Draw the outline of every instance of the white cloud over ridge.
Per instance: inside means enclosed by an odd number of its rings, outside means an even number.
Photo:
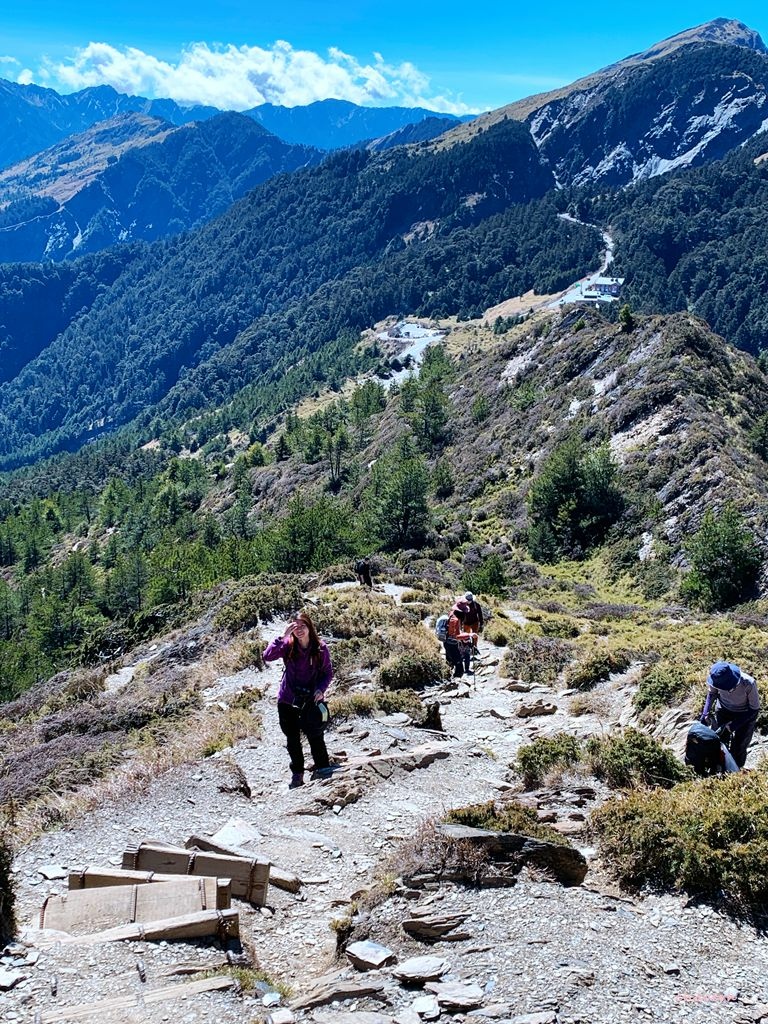
[[[412,63],[388,64],[380,53],[373,54],[373,60],[366,64],[336,48],[330,48],[325,56],[312,51],[294,49],[289,42],[278,41],[267,48],[254,46],[214,45],[199,41],[185,48],[175,63],[161,60],[135,47],[117,48],[105,42],[90,42],[66,62],[45,62],[34,81],[67,91],[108,84],[121,92],[153,98],[170,98],[181,104],[205,104],[225,109],[244,110],[267,102],[287,106],[303,105],[326,98],[344,99],[365,106],[387,105],[422,106],[446,113],[471,113],[475,111],[452,95],[431,95],[429,78]]]

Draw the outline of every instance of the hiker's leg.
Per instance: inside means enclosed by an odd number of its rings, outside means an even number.
[[[443,645],[447,662],[452,673],[456,671],[458,666],[457,651],[458,649],[455,641],[445,641]]]
[[[469,674],[471,670],[471,645],[465,644],[462,651],[463,657],[464,669],[465,673]]]
[[[315,771],[329,767],[329,757],[324,737],[324,725],[321,714],[314,703],[308,701],[302,712],[301,719],[301,727],[308,740],[313,758]]]
[[[746,760],[749,745],[752,739],[755,727],[755,719],[735,728],[732,741],[730,745],[730,751],[739,768],[743,768]]]
[[[286,745],[290,760],[290,767],[293,774],[300,774],[304,772],[304,757],[301,740],[301,734],[300,713],[299,709],[281,701],[278,705],[278,712],[280,728],[286,738]]]

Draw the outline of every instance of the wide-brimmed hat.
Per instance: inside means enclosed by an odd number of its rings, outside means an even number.
[[[741,671],[738,665],[724,661],[718,661],[713,664],[709,671],[707,682],[712,686],[718,689],[727,691],[734,689],[740,683],[741,677]]]

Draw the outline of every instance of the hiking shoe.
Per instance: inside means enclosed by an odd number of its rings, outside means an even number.
[[[312,775],[312,779],[325,779],[330,778],[338,766],[335,765],[313,770]]]
[[[293,773],[289,785],[289,789],[293,789],[298,788],[304,785],[304,773]]]

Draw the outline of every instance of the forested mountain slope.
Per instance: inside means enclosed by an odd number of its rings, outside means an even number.
[[[88,436],[124,423],[164,398],[184,368],[202,364],[253,324],[249,343],[258,365],[240,372],[235,384],[214,373],[228,392],[246,382],[241,377],[268,367],[303,341],[296,317],[332,336],[377,308],[379,317],[397,309],[414,309],[428,301],[447,312],[499,300],[538,271],[518,272],[531,261],[552,280],[584,271],[597,256],[599,241],[596,233],[557,221],[555,209],[530,213],[514,206],[550,191],[552,180],[524,127],[508,121],[494,127],[471,142],[440,153],[403,149],[376,156],[363,152],[339,153],[316,169],[280,176],[264,184],[217,221],[187,237],[146,247],[111,287],[100,292],[91,308],[0,390],[0,458],[7,467],[62,447],[76,447]],[[484,221],[495,215],[511,218],[506,230],[500,222],[494,249],[476,249],[468,263],[467,247],[477,246]],[[542,218],[560,241],[556,270],[544,269],[554,255],[542,248]],[[348,305],[339,306],[327,299],[351,273]],[[257,318],[277,315],[292,305],[293,323],[272,324]],[[207,403],[219,394],[205,385],[202,396]],[[452,287],[452,274],[464,276],[467,285]],[[356,301],[363,280],[365,302]],[[327,291],[310,303],[320,287]]]
[[[385,390],[397,349],[365,332],[325,388],[322,384],[323,359],[315,364],[318,376],[279,383],[268,379],[251,386],[248,417],[233,431],[231,409],[154,421],[155,435],[139,449],[136,436],[100,442],[5,481],[0,526],[0,669],[8,695],[54,668],[108,653],[164,624],[199,592],[225,580],[259,573],[314,572],[372,551],[425,579],[468,578],[481,569],[524,584],[519,567],[526,547],[541,562],[598,557],[598,568],[628,595],[680,601],[681,567],[688,567],[689,544],[713,510],[733,504],[763,551],[768,537],[765,431],[756,434],[754,409],[768,404],[768,380],[749,356],[733,349],[690,314],[635,319],[629,330],[591,311],[574,309],[536,317],[501,332],[477,324],[441,323],[448,336],[429,349],[419,374]],[[349,381],[346,374],[365,351],[368,370]]]
[[[577,206],[587,219],[597,218],[612,225],[617,240],[615,270],[626,277],[625,295],[636,309],[668,311],[688,309],[707,320],[712,327],[735,344],[757,354],[768,347],[768,162],[765,157],[768,139],[764,133],[739,151],[718,162],[639,184],[627,191],[593,201],[584,199]]]
[[[251,189],[273,175],[318,164],[324,156],[319,150],[286,144],[251,119],[230,112],[180,127],[140,114],[124,114],[93,127],[0,173],[0,262],[60,260],[109,247],[120,242],[157,239],[194,228],[221,213]]]

